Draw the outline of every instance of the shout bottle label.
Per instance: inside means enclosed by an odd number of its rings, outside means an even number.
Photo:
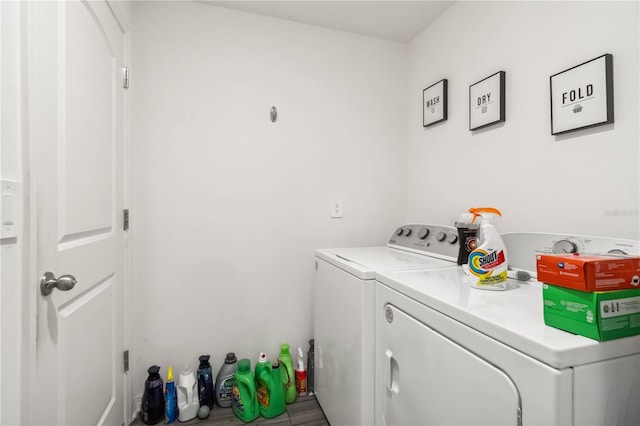
[[[479,278],[478,285],[489,286],[499,284],[507,281],[507,272],[506,257],[503,250],[497,251],[486,251],[482,249],[475,249],[469,256],[469,271]]]

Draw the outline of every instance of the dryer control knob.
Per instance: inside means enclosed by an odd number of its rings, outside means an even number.
[[[406,228],[404,231],[404,235],[408,237],[409,236],[412,234],[412,230],[410,228]]]
[[[447,241],[451,244],[455,244],[458,240],[458,236],[455,234],[449,234],[448,237]]]
[[[425,227],[424,227],[419,230],[419,232],[418,237],[423,240],[427,238],[430,232],[429,228]]]
[[[565,239],[558,241],[553,245],[552,249],[552,253],[557,254],[569,254],[578,252],[578,246],[573,242]]]
[[[397,237],[398,236],[402,236],[404,232],[403,228],[398,228],[396,232]]]
[[[445,240],[446,238],[446,233],[442,231],[441,231],[436,235],[436,239],[441,242]]]

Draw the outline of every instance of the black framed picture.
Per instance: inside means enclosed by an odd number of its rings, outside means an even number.
[[[556,135],[601,125],[614,123],[613,90],[613,54],[605,54],[601,56],[553,75],[550,78],[551,106],[551,134]]]
[[[447,89],[448,83],[447,79],[443,79],[423,90],[423,127],[427,127],[440,122],[447,120]]]
[[[474,84],[469,87],[469,130],[476,130],[501,122],[505,122],[505,88],[506,72],[500,71]]]

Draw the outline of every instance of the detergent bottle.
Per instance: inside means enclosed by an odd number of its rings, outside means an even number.
[[[165,423],[169,424],[173,423],[177,420],[178,416],[178,411],[177,396],[175,384],[173,378],[172,366],[168,367],[167,375],[165,391]]]
[[[296,401],[296,396],[295,377],[293,368],[292,359],[289,349],[291,345],[285,343],[281,345],[281,349],[279,357],[280,367],[280,372],[282,384],[284,391],[286,404],[290,404]]]
[[[276,412],[284,413],[286,410],[286,404],[284,391],[284,387],[282,386],[280,368],[280,363],[281,362],[277,361],[271,364],[271,372],[273,387],[271,394],[271,404],[275,407],[272,409]]]
[[[193,372],[189,366],[185,365],[179,377],[177,390],[178,400],[178,407],[179,411],[178,420],[181,422],[185,422],[195,418],[197,416],[199,408],[199,403],[197,391],[197,381]]]
[[[143,423],[150,425],[156,424],[163,420],[165,413],[165,404],[162,379],[159,374],[160,366],[154,365],[148,368],[148,377],[145,383],[143,395],[141,403],[141,416]]]
[[[283,388],[280,379],[280,372],[276,363],[275,368],[269,362],[265,353],[261,353],[256,366],[255,372],[256,390],[260,413],[266,419],[272,418],[284,413],[286,407]]]
[[[469,254],[468,261],[469,272],[471,273],[471,287],[476,288],[490,290],[505,290],[507,286],[507,275],[508,263],[505,245],[500,235],[492,222],[493,217],[498,216],[502,216],[500,211],[494,208],[488,207],[481,207],[479,208],[472,208],[468,210],[473,216],[472,224],[479,218],[480,225],[477,246],[478,247]]]
[[[260,414],[257,398],[254,375],[251,371],[250,359],[242,359],[238,361],[238,367],[235,376],[235,381],[233,391],[233,398],[232,411],[238,418],[244,422],[250,422],[256,419]]]
[[[229,352],[226,356],[224,364],[221,367],[218,373],[215,384],[215,399],[217,404],[221,407],[227,408],[232,406],[233,398],[232,394],[235,380],[235,373],[237,369],[237,359],[234,352]]]
[[[214,404],[214,389],[211,364],[209,363],[210,355],[206,354],[199,357],[200,364],[197,371],[198,391],[199,402],[200,406],[206,405],[211,409]]]

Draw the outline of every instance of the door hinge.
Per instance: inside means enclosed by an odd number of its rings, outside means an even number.
[[[124,67],[123,70],[123,87],[126,89],[128,89],[130,84],[130,72],[128,67]]]
[[[124,372],[128,372],[129,370],[129,350],[125,350],[123,354],[123,368]]]
[[[124,209],[123,214],[123,227],[124,231],[128,231],[129,229],[129,209]]]

